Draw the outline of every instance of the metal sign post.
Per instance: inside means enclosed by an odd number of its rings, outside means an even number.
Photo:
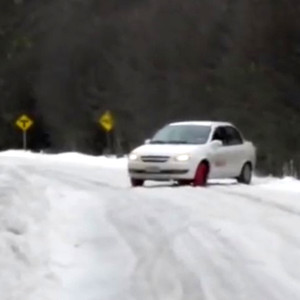
[[[23,149],[26,150],[27,148],[27,132],[25,131],[23,131]]]
[[[112,148],[111,141],[111,137],[110,133],[114,127],[115,126],[115,122],[113,117],[110,111],[106,111],[99,119],[98,121],[100,125],[106,132],[106,139],[108,151],[111,152]]]
[[[108,148],[107,154],[111,154],[112,150],[111,148],[110,135],[109,131],[106,131],[106,138],[107,150]]]
[[[23,149],[26,150],[27,148],[27,131],[33,124],[34,123],[32,119],[31,119],[26,115],[22,115],[17,119],[15,123],[17,127],[18,127],[22,130],[23,142]]]

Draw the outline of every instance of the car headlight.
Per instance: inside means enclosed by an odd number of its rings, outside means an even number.
[[[179,154],[181,155],[177,155],[175,158],[176,161],[182,161],[180,162],[187,161],[190,159],[190,155],[188,154]]]
[[[129,156],[129,160],[132,160],[133,161],[138,159],[138,155],[134,153],[131,153]]]

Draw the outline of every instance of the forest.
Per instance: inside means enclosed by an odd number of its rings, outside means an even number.
[[[256,145],[258,158],[257,171],[262,174],[285,175],[296,175],[300,173],[300,0],[293,0],[89,0],[0,0],[0,151],[22,148],[22,133],[15,124],[17,117],[26,113],[35,123],[28,131],[28,149],[52,153],[75,151],[95,155],[101,155],[107,152],[107,134],[99,124],[99,118],[108,110],[114,115],[115,127],[108,137],[115,153],[125,154],[148,138],[161,126],[172,121],[189,120],[213,120],[230,121],[240,128],[246,137]]]

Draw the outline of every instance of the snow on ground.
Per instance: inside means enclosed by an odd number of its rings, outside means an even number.
[[[95,157],[74,153],[68,153],[57,155],[41,154],[19,151],[7,151],[0,154],[0,300],[155,300],[267,300],[300,299],[300,236],[298,232],[300,225],[300,182],[294,179],[256,178],[251,186],[238,185],[233,180],[211,181],[208,188],[179,187],[164,183],[149,183],[143,188],[130,188],[126,170],[126,158]]]
[[[42,192],[39,187],[33,184],[31,174],[25,174],[21,169],[14,165],[12,160],[12,166],[6,166],[1,163],[0,180],[0,300],[7,300],[28,299],[32,300],[53,299],[52,287],[55,282],[49,264],[49,241],[47,238],[50,226],[49,221],[47,217],[49,213],[49,202],[41,197]],[[44,289],[47,289],[47,294],[44,293]]]

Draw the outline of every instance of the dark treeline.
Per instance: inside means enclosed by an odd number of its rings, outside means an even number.
[[[108,109],[114,113],[117,124],[114,134],[119,151],[126,152],[147,138],[160,126],[171,121],[189,119],[210,119],[231,121],[241,128],[247,138],[253,140],[258,149],[258,169],[266,173],[280,174],[284,163],[293,159],[295,168],[300,164],[300,1],[294,0],[108,0],[0,0],[0,149],[20,148],[22,144],[21,134],[14,125],[15,119],[24,112],[34,119],[36,125],[29,131],[28,142],[31,149],[55,152],[62,151],[79,151],[92,154],[102,154],[106,146],[106,136],[97,123],[98,118]]]

